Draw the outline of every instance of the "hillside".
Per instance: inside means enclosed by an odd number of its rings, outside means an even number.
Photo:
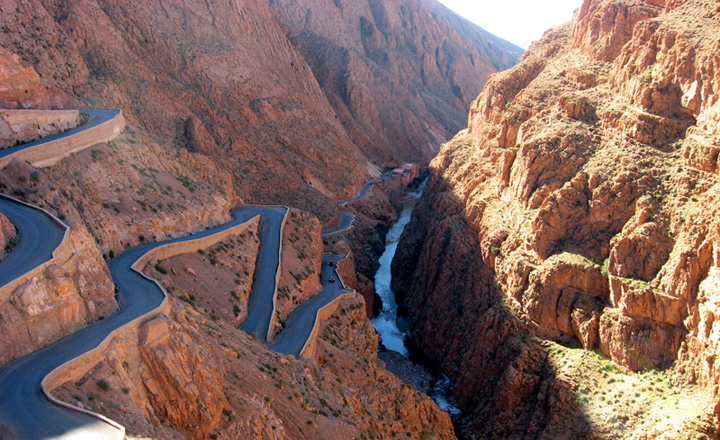
[[[508,44],[490,35],[468,32],[469,23],[432,11],[438,4],[416,0],[401,3],[328,1],[211,3],[188,0],[170,3],[91,0],[60,2],[36,0],[10,0],[0,5],[0,46],[20,60],[5,71],[9,82],[37,96],[14,99],[7,90],[7,103],[23,106],[85,105],[123,108],[127,120],[144,131],[172,155],[181,149],[204,154],[232,177],[233,190],[244,202],[289,203],[320,215],[324,222],[334,215],[335,206],[330,199],[350,196],[355,188],[389,162],[431,159],[439,143],[451,137],[463,124],[470,100],[478,93],[489,74],[515,64],[518,55],[507,53]]]
[[[719,127],[720,8],[715,2],[646,0],[585,0],[571,23],[549,31],[529,49],[518,66],[492,77],[471,108],[469,127],[446,144],[431,164],[431,179],[402,240],[393,267],[396,290],[407,304],[413,341],[456,382],[455,399],[466,412],[462,430],[469,439],[501,437],[528,438],[701,438],[717,435],[717,308],[720,238],[717,232],[720,181],[718,177]]]

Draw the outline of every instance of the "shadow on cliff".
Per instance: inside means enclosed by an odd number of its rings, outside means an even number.
[[[496,281],[495,275],[485,262],[490,255],[482,256],[479,234],[466,218],[462,201],[451,190],[451,186],[436,175],[432,179],[401,239],[392,267],[394,290],[407,315],[411,341],[433,362],[437,363],[455,384],[453,398],[464,413],[461,423],[461,435],[467,439],[504,438],[524,439],[547,438],[592,438],[592,428],[579,400],[585,398],[560,377],[543,343],[507,305],[506,296]]]

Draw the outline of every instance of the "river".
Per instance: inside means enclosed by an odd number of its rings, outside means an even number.
[[[394,292],[391,287],[392,276],[391,271],[391,264],[403,231],[410,220],[412,212],[417,200],[422,193],[425,183],[423,182],[417,191],[410,193],[398,220],[387,233],[385,250],[379,260],[380,265],[375,275],[375,289],[382,302],[382,309],[372,322],[380,337],[380,341],[384,349],[398,353],[404,359],[397,359],[392,362],[386,361],[390,370],[402,368],[405,372],[393,371],[407,382],[408,371],[415,375],[420,374],[430,376],[428,370],[424,366],[414,362],[405,342],[406,334],[398,324],[397,305]],[[461,411],[450,403],[449,397],[452,392],[452,383],[442,372],[432,375],[429,388],[424,390],[436,403],[454,419],[461,415]],[[411,363],[415,365],[400,365]]]

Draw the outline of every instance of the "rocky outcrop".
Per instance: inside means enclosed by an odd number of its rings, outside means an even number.
[[[102,317],[107,316],[116,310],[113,285],[109,272],[101,257],[100,253],[87,231],[81,225],[72,225],[65,240],[56,253],[56,258],[42,270],[42,274],[21,280],[20,284],[5,288],[0,303],[0,336],[3,341],[3,349],[0,355],[0,365],[4,365],[21,356],[36,350]]]
[[[222,411],[228,403],[223,393],[222,377],[217,367],[217,362],[208,349],[204,347],[188,333],[180,329],[171,332],[172,323],[165,317],[161,315],[139,327],[140,354],[145,372],[142,377],[142,383],[147,391],[147,395],[156,415],[163,418],[172,426],[182,431],[191,432],[195,438],[205,438],[222,416]]]
[[[684,375],[684,382],[711,388],[718,384],[713,361],[717,343],[713,302],[718,242],[715,237],[717,194],[717,40],[720,29],[715,5],[699,2],[586,0],[572,23],[552,30],[530,48],[517,67],[492,77],[471,109],[468,129],[458,134],[431,164],[431,180],[402,241],[393,266],[396,291],[407,301],[413,340],[457,382],[455,396],[469,414],[464,432],[472,438],[521,432],[524,439],[556,430],[557,411],[580,415],[591,423],[572,428],[577,435],[591,429],[593,416],[582,408],[547,404],[547,390],[560,386],[536,342],[551,341],[598,351],[632,372],[658,368]],[[710,390],[697,410],[701,413],[715,397]],[[543,427],[532,421],[538,413],[548,422]],[[526,400],[514,401],[516,392]]]
[[[0,108],[14,109],[19,108],[46,108],[55,103],[51,98],[36,71],[31,67],[23,65],[19,56],[0,46],[0,85]],[[3,15],[11,12],[9,4],[1,5]]]

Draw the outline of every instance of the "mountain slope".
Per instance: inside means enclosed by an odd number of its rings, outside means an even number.
[[[0,44],[36,70],[45,86],[64,92],[66,104],[76,99],[95,106],[122,107],[128,120],[158,137],[169,151],[185,148],[208,155],[232,176],[236,192],[243,200],[257,202],[288,202],[329,219],[335,209],[329,198],[343,198],[387,161],[431,159],[437,144],[451,135],[464,121],[468,103],[496,67],[509,67],[517,59],[500,49],[488,58],[441,16],[432,13],[425,3],[415,1],[405,4],[323,2],[289,3],[237,2],[211,3],[194,0],[135,2],[88,0],[61,2],[38,0],[11,0],[2,4]]]
[[[415,0],[403,2],[320,0],[291,1],[275,0],[270,5],[280,22],[285,26],[292,42],[308,62],[328,99],[354,140],[363,150],[384,161],[406,157],[407,153],[429,160],[436,154],[436,144],[439,139],[446,139],[462,127],[469,103],[479,92],[490,74],[510,67],[518,61],[522,50],[478,28],[433,0]],[[387,149],[392,144],[396,150]]]

